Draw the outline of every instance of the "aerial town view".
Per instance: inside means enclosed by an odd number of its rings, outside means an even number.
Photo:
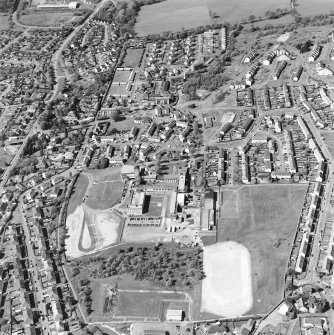
[[[334,335],[334,0],[0,0],[0,335]]]

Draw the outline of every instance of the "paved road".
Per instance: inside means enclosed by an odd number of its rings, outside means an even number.
[[[29,263],[30,263],[29,272],[34,292],[36,299],[36,306],[39,310],[44,319],[45,320],[41,320],[42,326],[46,334],[50,333],[49,323],[47,318],[47,314],[46,307],[43,295],[43,289],[41,281],[41,277],[39,275],[39,271],[37,267],[37,262],[35,252],[33,246],[30,242],[31,238],[30,230],[26,221],[26,219],[23,213],[23,193],[19,200],[18,209],[21,219],[21,221],[25,236],[25,243],[28,255]]]

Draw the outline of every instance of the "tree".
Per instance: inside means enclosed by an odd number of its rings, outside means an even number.
[[[251,15],[248,17],[248,21],[250,22],[254,22],[256,18],[255,15]]]

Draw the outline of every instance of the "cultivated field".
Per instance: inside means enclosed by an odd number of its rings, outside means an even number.
[[[204,248],[204,271],[207,277],[203,280],[202,287],[201,311],[211,313],[219,316],[231,318],[240,316],[248,312],[251,308],[253,303],[251,277],[251,259],[250,254],[247,248],[240,244],[235,242],[230,241],[215,244]]]
[[[61,12],[57,13],[51,12],[53,13],[30,13],[26,15],[21,15],[20,18],[20,22],[23,24],[34,26],[55,26],[53,27],[64,25],[64,24],[69,22],[73,17],[73,13],[67,13]]]
[[[311,0],[300,0],[298,1],[299,5],[296,7],[299,13],[304,16],[311,15],[320,14],[324,13],[325,14],[329,14],[330,10],[334,10],[334,2],[331,0],[319,0],[315,1]]]
[[[168,0],[157,4],[146,6],[139,12],[139,16],[135,27],[136,31],[139,35],[143,35],[159,33],[169,30],[177,31],[183,28],[190,28],[202,25],[206,25],[210,23],[210,18],[208,9],[204,0],[189,0],[185,1],[173,0]]]
[[[187,29],[214,23],[222,23],[226,21],[233,23],[240,22],[244,19],[247,20],[250,15],[255,15],[256,19],[260,16],[264,20],[266,11],[275,11],[277,8],[290,10],[290,0],[247,0],[247,5],[245,5],[245,0],[189,0],[185,1],[175,0],[167,0],[160,3],[143,7],[139,14],[138,21],[135,28],[139,35],[143,35],[161,33],[165,31],[177,31],[183,28]],[[334,2],[331,0],[298,0],[297,10],[304,16],[325,13],[329,13],[332,8],[334,11]],[[294,22],[289,14],[277,20],[265,20],[257,22],[256,24],[282,24]],[[213,19],[209,16],[215,14]]]
[[[295,232],[306,192],[306,185],[262,185],[260,186],[243,186],[234,191],[228,190],[222,192],[222,198],[221,217],[218,223],[217,236],[218,241],[234,241],[242,244],[249,250],[251,257],[251,265],[253,306],[246,314],[267,313],[282,297],[285,270],[292,245]]]
[[[139,67],[140,65],[140,60],[141,60],[144,49],[127,49],[127,52],[123,62],[122,66],[127,67],[132,67],[130,68]]]

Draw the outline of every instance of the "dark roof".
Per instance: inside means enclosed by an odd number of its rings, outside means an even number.
[[[226,327],[222,325],[211,325],[208,329],[207,333],[225,333],[223,332],[227,331]]]

